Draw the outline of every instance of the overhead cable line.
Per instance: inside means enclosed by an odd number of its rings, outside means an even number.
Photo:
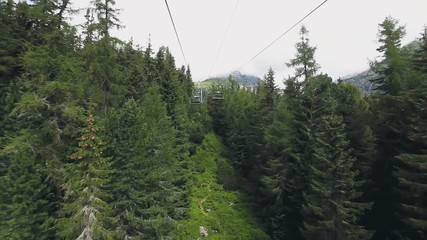
[[[271,42],[270,44],[265,47],[260,51],[253,57],[247,62],[239,68],[238,67],[238,71],[239,71],[244,67],[251,62],[261,54],[275,43],[280,39],[294,28],[308,17],[317,10],[329,0],[325,0],[302,18],[297,22],[293,25],[287,30],[278,37]]]
[[[178,33],[172,16],[169,5],[168,4],[167,0],[165,0],[165,3],[171,20],[175,33],[176,36],[181,50],[182,56],[183,54],[184,61],[186,66],[188,65],[187,62],[183,49]]]
[[[224,43],[234,17],[240,0],[237,0],[235,5],[234,8],[233,12],[230,19],[228,23],[228,25],[224,34],[221,42],[216,54],[216,56],[214,60],[209,73],[208,77],[209,79],[211,75],[215,65],[217,61],[221,50]]]

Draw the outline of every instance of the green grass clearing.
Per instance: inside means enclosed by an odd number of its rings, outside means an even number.
[[[235,239],[252,240],[270,240],[268,236],[261,228],[258,222],[251,214],[251,207],[250,203],[246,202],[243,194],[238,191],[232,191],[224,189],[223,185],[217,182],[217,175],[218,163],[225,164],[229,164],[227,160],[219,155],[225,149],[216,135],[209,133],[206,136],[202,145],[198,147],[196,154],[192,156],[192,161],[196,170],[193,177],[190,210],[190,217],[188,220],[180,221],[177,233],[177,239],[188,240],[197,239],[201,237],[199,231],[199,226],[204,226],[208,231],[209,235],[206,239],[231,240]]]

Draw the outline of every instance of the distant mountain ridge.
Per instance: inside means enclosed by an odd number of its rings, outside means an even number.
[[[371,70],[365,70],[363,72],[347,76],[341,79],[341,81],[357,86],[362,93],[369,93],[375,90],[375,83],[372,82],[372,80],[377,78],[380,76]]]
[[[258,77],[253,75],[249,75],[243,74],[239,71],[235,71],[235,72],[230,73],[231,77],[240,85],[246,87],[256,87],[261,80],[262,79]],[[229,85],[229,75],[227,76],[222,76],[210,78],[205,80],[201,82],[196,83],[197,86],[203,87],[207,88],[213,85]]]

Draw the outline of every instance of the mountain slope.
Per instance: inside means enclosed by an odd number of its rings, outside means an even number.
[[[348,76],[341,79],[343,82],[352,84],[358,87],[361,92],[364,93],[369,93],[375,90],[375,84],[370,81],[380,76],[370,70],[365,70],[363,72]]]

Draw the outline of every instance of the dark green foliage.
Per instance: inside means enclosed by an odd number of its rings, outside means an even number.
[[[302,231],[303,238],[308,239],[316,238],[321,239],[366,239],[370,234],[357,224],[358,218],[368,206],[351,202],[360,195],[355,188],[355,179],[358,172],[353,170],[354,159],[350,155],[347,138],[341,118],[337,113],[337,103],[332,97],[332,82],[327,76],[319,76],[304,83],[304,92],[302,97],[303,105],[301,112],[297,119],[305,119],[301,133],[308,144],[301,153],[301,157],[306,175],[307,184],[303,196],[303,204],[302,213],[304,220]]]
[[[110,158],[103,157],[104,143],[98,136],[100,130],[96,123],[93,116],[89,115],[86,120],[86,126],[82,130],[82,134],[80,138],[76,152],[69,156],[70,162],[65,165],[65,182],[64,186],[65,190],[64,202],[60,212],[60,218],[57,225],[59,231],[58,235],[65,239],[76,239],[80,240],[97,239],[112,239],[112,234],[110,230],[111,225],[110,221],[111,207],[107,201],[109,195],[106,187],[111,171],[111,167]]]
[[[34,148],[36,145],[29,132],[23,132],[21,136],[11,141],[0,153],[0,158],[6,158],[8,163],[7,171],[0,178],[1,183],[0,188],[0,239],[54,239],[56,230],[53,227],[53,213],[57,208],[54,194],[48,183],[49,179],[45,170],[40,163],[40,152]]]
[[[142,220],[140,210],[138,204],[144,194],[140,186],[143,184],[143,166],[144,160],[141,155],[144,153],[142,139],[145,134],[141,109],[134,100],[128,100],[121,110],[114,110],[108,115],[108,119],[105,123],[105,138],[107,142],[107,148],[106,152],[110,155],[113,156],[111,160],[113,169],[112,176],[109,180],[112,192],[113,210],[113,214],[117,220],[117,226],[114,227],[119,229],[119,235],[122,238],[135,235],[142,230]]]
[[[183,190],[175,185],[178,179],[179,167],[177,159],[177,150],[174,146],[176,131],[167,115],[166,106],[161,99],[159,88],[153,85],[148,91],[141,105],[137,104],[134,100],[128,100],[120,110],[111,112],[106,123],[108,146],[108,152],[113,156],[112,165],[115,170],[111,182],[113,197],[113,204],[114,214],[118,221],[116,228],[119,229],[119,238],[136,237],[144,239],[157,238],[163,238],[169,236],[174,228],[174,221],[185,216],[186,212],[185,202],[180,202],[185,196]]]
[[[17,7],[13,1],[9,0],[10,1],[0,1],[0,58],[0,89],[2,89],[15,77],[19,74],[20,70],[18,57],[22,50],[23,39],[20,37],[18,38],[13,35],[17,32],[20,32],[17,35],[23,30],[18,28],[17,19],[18,17],[15,11]]]
[[[279,91],[277,85],[276,87],[274,73],[273,68],[269,68],[268,73],[264,76],[264,81],[260,82],[259,90],[258,95],[259,101],[261,114],[264,117],[263,122],[264,126],[267,126],[271,124],[274,111],[276,107],[279,95]]]
[[[343,122],[346,135],[349,141],[349,145],[350,155],[355,158],[354,168],[359,172],[358,179],[363,186],[368,188],[370,183],[367,181],[371,174],[373,165],[376,159],[375,140],[371,127],[370,110],[369,104],[355,86],[343,83],[337,85],[335,97],[338,103],[337,108],[338,113],[343,117]]]
[[[377,139],[378,151],[378,156],[374,166],[372,176],[373,186],[369,193],[374,203],[372,210],[367,214],[365,222],[369,228],[377,229],[373,239],[383,239],[389,237],[403,237],[402,233],[409,230],[403,227],[399,211],[406,194],[397,188],[399,180],[394,173],[398,167],[395,157],[402,154],[419,152],[421,146],[414,143],[410,136],[411,129],[410,118],[414,112],[414,107],[408,104],[406,93],[411,92],[413,88],[424,88],[425,77],[412,70],[409,66],[410,63],[403,53],[400,47],[400,41],[404,33],[404,28],[398,25],[398,21],[391,18],[387,18],[380,24],[379,31],[379,35],[381,46],[377,49],[382,54],[383,62],[375,62],[372,66],[374,71],[378,72],[382,76],[377,81],[379,84],[380,94],[374,95],[372,103],[375,119],[375,134]],[[413,100],[417,99],[421,95],[414,95]]]
[[[394,173],[398,180],[398,187],[399,195],[401,200],[400,205],[399,217],[404,226],[400,228],[400,234],[409,239],[424,239],[427,235],[427,181],[426,176],[427,152],[427,143],[426,139],[427,131],[427,113],[425,107],[427,103],[427,86],[424,84],[415,89],[405,92],[404,97],[407,107],[411,109],[411,113],[408,117],[410,129],[408,136],[413,148],[401,153],[397,158],[398,162],[396,163],[397,169]]]
[[[264,192],[266,199],[266,205],[265,209],[267,216],[271,216],[270,229],[273,239],[283,239],[287,237],[291,239],[299,239],[299,226],[302,220],[299,210],[301,206],[302,190],[304,185],[301,162],[296,154],[297,148],[296,136],[295,128],[293,128],[293,114],[286,96],[278,104],[272,124],[268,129],[266,133],[266,141],[269,152],[269,159],[265,167],[265,175],[262,180],[265,188]],[[288,94],[290,88],[288,87]]]
[[[376,61],[371,63],[371,68],[377,73],[381,75],[378,79],[372,81],[378,85],[377,89],[391,95],[395,95],[407,85],[407,80],[406,76],[408,68],[408,61],[402,57],[400,46],[401,46],[401,40],[405,33],[405,30],[403,26],[398,26],[399,22],[391,17],[387,17],[379,26],[379,30],[378,34],[380,45],[376,50],[382,54],[382,61]]]
[[[400,164],[398,164],[399,168],[395,173],[399,181],[399,191],[402,195],[402,203],[400,207],[400,213],[399,215],[404,226],[399,233],[409,239],[421,240],[426,238],[427,228],[427,219],[426,188],[427,182],[425,177],[426,173],[426,165],[427,159],[426,154],[403,154],[398,157]]]
[[[413,66],[420,72],[426,74],[427,74],[427,26],[425,26],[423,31],[419,40],[420,44],[420,48],[418,50],[415,54],[413,62]]]

